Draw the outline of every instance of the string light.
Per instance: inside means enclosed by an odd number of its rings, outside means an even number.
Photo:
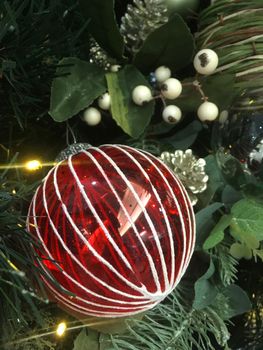
[[[37,334],[30,335],[26,337],[18,339],[15,341],[11,341],[5,344],[8,346],[16,344],[21,344],[28,341],[45,337],[56,334],[57,336],[62,337],[65,333],[66,329],[68,331],[79,330],[90,326],[107,325],[115,322],[114,319],[110,320],[95,321],[95,323],[93,318],[87,318],[80,323],[79,325],[79,321],[74,321],[69,323],[70,327],[67,327],[67,325],[65,322],[61,322],[57,327],[55,330],[45,332]],[[85,324],[81,323],[85,321]],[[77,324],[76,323],[78,324],[74,326],[73,324]]]
[[[7,262],[10,266],[11,267],[16,271],[18,271],[18,269],[6,256],[2,253],[0,253],[0,254]]]
[[[8,264],[16,271],[18,271],[18,268],[9,260],[7,260]]]
[[[65,322],[61,322],[57,327],[56,331],[56,335],[60,337],[61,337],[65,334],[67,327],[66,323]]]
[[[6,164],[4,165],[0,164],[0,170],[13,169],[25,169],[29,171],[35,171],[40,169],[43,167],[52,167],[56,165],[57,164],[56,162],[52,162],[42,163],[38,160],[30,160],[30,161],[23,163]]]
[[[42,165],[40,161],[38,160],[32,160],[27,162],[26,161],[25,168],[29,171],[35,171],[40,169],[41,167],[42,169]]]

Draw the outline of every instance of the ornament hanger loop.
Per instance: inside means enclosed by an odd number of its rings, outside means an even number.
[[[73,143],[77,143],[76,137],[73,130],[68,121],[66,121],[66,142],[68,146],[72,143],[69,140],[69,131],[73,139]]]

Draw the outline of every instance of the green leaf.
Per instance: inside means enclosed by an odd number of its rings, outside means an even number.
[[[233,317],[244,313],[250,310],[251,310],[251,303],[245,291],[238,286],[234,284],[229,286],[222,293],[228,298],[229,302],[229,311],[228,318],[232,318]]]
[[[234,204],[235,203],[241,199],[242,199],[242,194],[234,189],[234,188],[228,185],[226,185],[223,190],[222,193],[222,202],[223,202],[225,206],[232,207]]]
[[[100,349],[99,338],[99,333],[96,331],[90,329],[86,330],[87,329],[83,329],[79,334],[75,340],[74,342],[74,346],[73,350],[90,350],[90,349],[94,350],[98,350]]]
[[[246,244],[249,248],[254,249],[258,248],[259,241],[263,240],[263,204],[246,199],[242,199],[233,206],[231,212],[233,216],[231,223],[231,234],[237,239]]]
[[[169,132],[174,128],[176,128],[176,126],[172,124],[168,124],[168,123],[162,120],[161,122],[154,124],[150,124],[148,128],[147,129],[147,136],[157,136],[168,133]]]
[[[210,234],[210,235],[206,240],[203,245],[203,249],[207,250],[212,248],[214,247],[221,242],[224,238],[224,230],[229,226],[232,219],[232,216],[230,215],[225,215],[221,217],[219,221],[213,229]]]
[[[196,215],[196,249],[200,249],[202,247],[203,243],[213,228],[214,226],[214,221],[212,217],[212,213],[213,215],[217,210],[223,206],[223,204],[221,203],[215,202],[209,206],[199,211]]]
[[[226,109],[230,106],[234,98],[238,93],[234,87],[235,81],[235,74],[224,74],[213,77],[212,79],[206,78],[203,83],[203,89],[206,95],[209,96],[209,100],[213,102],[219,106],[221,110]]]
[[[60,62],[56,74],[58,77],[53,80],[51,91],[50,115],[55,121],[62,122],[70,118],[92,103],[96,98],[103,94],[106,90],[106,84],[103,70],[95,65],[75,58],[63,58]]]
[[[108,90],[111,97],[111,110],[113,118],[122,129],[129,135],[134,138],[138,138],[142,134],[149,123],[153,114],[154,108],[154,101],[151,101],[143,106],[139,106],[134,103],[132,99],[132,92],[135,87],[139,85],[145,85],[151,88],[145,77],[133,66],[127,64],[123,69],[116,73],[108,73],[106,77],[108,85]]]
[[[79,0],[83,13],[87,19],[90,19],[89,30],[92,35],[98,43],[110,56],[115,57],[120,59],[122,57],[124,48],[124,41],[119,31],[114,10],[115,0]]]
[[[194,309],[200,310],[212,304],[218,292],[216,288],[209,280],[213,275],[215,271],[215,267],[212,258],[210,261],[210,265],[206,273],[196,281],[194,288],[195,290],[195,296],[193,306]]]
[[[173,136],[160,139],[159,141],[162,143],[170,144],[171,145],[176,149],[185,150],[191,146],[194,142],[198,136],[199,133],[202,129],[202,125],[199,121],[194,121],[188,125],[183,129],[173,135]]]
[[[255,200],[259,202],[263,203],[263,182],[261,181],[256,182],[258,183],[249,183],[242,188],[243,192],[245,197],[251,200]]]
[[[210,155],[205,158],[206,162],[206,165],[205,170],[209,178],[207,189],[203,193],[198,196],[199,201],[198,205],[202,207],[206,207],[212,200],[217,190],[225,184],[223,179],[221,175],[220,169],[218,167],[217,162],[215,156],[211,155]]]
[[[176,14],[166,23],[151,33],[146,39],[141,49],[134,57],[134,64],[145,73],[149,73],[161,65],[166,65],[172,70],[178,70],[190,63],[193,56],[194,48],[194,39],[188,27],[180,15]]]
[[[235,78],[234,74],[222,74],[224,75],[219,75],[203,77],[199,78],[203,90],[206,96],[208,96],[210,101],[216,104],[219,108],[221,110],[227,109],[231,104],[233,100],[237,93],[236,89],[234,88]],[[176,104],[185,112],[196,112],[196,111],[202,102],[200,93],[198,91],[194,86],[186,86],[185,84],[183,94],[176,100]],[[190,79],[187,79],[181,83],[186,83],[193,82],[194,78]]]

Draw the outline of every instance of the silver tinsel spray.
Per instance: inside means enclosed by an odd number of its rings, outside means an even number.
[[[121,33],[124,37],[125,43],[128,49],[134,53],[138,51],[144,42],[148,35],[168,21],[167,8],[164,0],[133,0],[133,5],[128,5],[127,12],[123,18],[120,29]]]

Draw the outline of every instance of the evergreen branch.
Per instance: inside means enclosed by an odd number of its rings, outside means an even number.
[[[140,321],[136,322],[136,327],[134,327],[128,322],[128,332],[123,335],[111,335],[108,339],[104,337],[103,341],[111,343],[111,347],[107,348],[109,350],[119,350],[123,349],[138,350],[166,350],[170,349],[183,350],[189,350],[194,346],[196,350],[202,350],[206,349],[214,350],[215,348],[212,343],[211,338],[215,337],[218,344],[225,346],[229,337],[229,333],[223,320],[212,307],[206,308],[202,310],[189,309],[189,307],[179,291],[177,290],[167,297],[166,301],[158,305],[155,309],[148,311],[147,315]]]
[[[223,241],[223,242],[215,247],[214,250],[213,254],[218,264],[218,269],[221,280],[224,286],[227,286],[235,282],[237,278],[237,268],[238,262],[229,252],[230,247],[231,243],[226,240]]]
[[[27,305],[28,313],[33,314],[37,323],[41,324],[42,320],[35,302],[44,301],[35,292],[26,276],[26,272],[30,269],[31,281],[35,280],[36,286],[41,286],[38,270],[32,251],[32,245],[36,244],[35,240],[24,230],[25,223],[21,216],[23,212],[23,198],[17,195],[18,192],[24,197],[31,193],[32,189],[32,185],[27,186],[19,174],[16,180],[17,173],[6,170],[0,177],[0,197],[1,199],[0,212],[0,299],[1,307],[3,311],[0,315],[0,323],[2,327],[1,337],[4,339],[10,338],[19,324],[27,325],[24,310],[25,305]],[[11,163],[15,162],[16,157],[14,157]],[[13,193],[15,187],[17,192]]]
[[[0,87],[0,97],[7,102],[3,107],[1,117],[2,121],[14,115],[20,127],[24,126],[26,118],[31,118],[48,110],[51,83],[58,61],[64,56],[76,56],[80,54],[80,49],[85,49],[88,45],[84,31],[87,25],[87,21],[83,21],[77,8],[77,4],[73,5],[71,1],[66,1],[56,0],[52,1],[36,0],[13,0],[8,2],[3,0],[0,4],[0,12],[3,19],[0,24],[0,70],[1,74]]]

